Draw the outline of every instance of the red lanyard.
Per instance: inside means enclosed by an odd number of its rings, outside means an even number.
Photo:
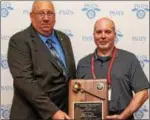
[[[117,50],[115,46],[112,54],[111,62],[110,60],[108,71],[107,78],[108,85],[110,85],[111,81],[111,71],[114,61],[116,54]],[[95,80],[96,78],[95,74],[94,61],[94,56],[93,54],[91,61],[91,66],[92,76]]]

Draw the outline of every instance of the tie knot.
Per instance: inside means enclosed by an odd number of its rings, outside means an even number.
[[[49,46],[49,47],[53,47],[54,42],[50,39],[47,39],[46,42]]]
[[[52,40],[50,39],[48,39],[47,38],[46,43],[51,44],[52,44]]]

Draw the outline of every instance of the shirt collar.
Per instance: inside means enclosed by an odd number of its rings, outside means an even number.
[[[100,60],[100,58],[97,53],[97,47],[94,52],[94,60]],[[118,56],[118,48],[117,51],[115,58]],[[113,56],[107,56],[111,58]]]
[[[55,34],[54,30],[53,30],[51,35],[48,37],[44,36],[39,33],[38,33],[40,37],[44,42],[45,43],[47,39],[53,40],[55,36]],[[54,41],[53,41],[54,43],[56,42]]]
[[[94,60],[98,60],[97,49],[95,49],[94,54]]]

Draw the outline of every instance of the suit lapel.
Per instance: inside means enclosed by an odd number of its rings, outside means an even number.
[[[32,26],[31,25],[31,30],[32,32],[31,33],[32,41],[36,47],[35,47],[37,51],[39,50],[44,52],[42,53],[46,55],[44,56],[46,56],[48,61],[52,63],[58,70],[62,71],[61,67],[58,65],[54,57],[50,52],[49,50],[44,43],[40,38],[40,37],[36,32]]]

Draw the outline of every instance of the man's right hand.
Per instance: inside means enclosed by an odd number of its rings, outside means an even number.
[[[59,110],[52,116],[52,120],[54,120],[63,119],[61,120],[71,119],[67,114],[60,110]]]

